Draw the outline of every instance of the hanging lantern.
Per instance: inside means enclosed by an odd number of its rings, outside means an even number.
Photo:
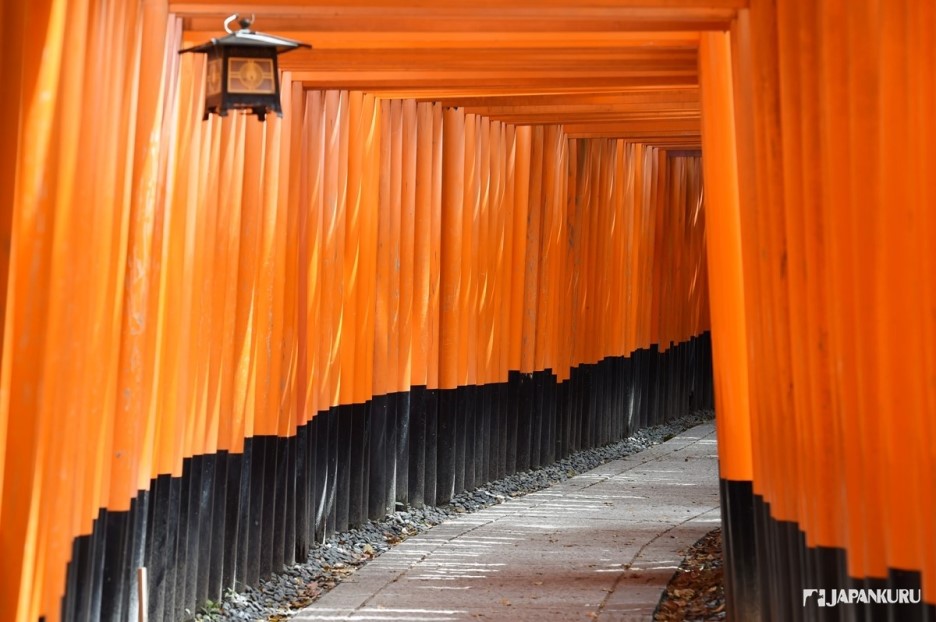
[[[207,66],[204,120],[212,113],[225,117],[229,110],[242,110],[250,114],[255,114],[261,122],[265,120],[266,114],[273,112],[282,117],[277,56],[300,47],[310,48],[310,45],[292,40],[252,31],[253,17],[239,20],[240,30],[233,32],[228,25],[240,17],[235,14],[226,19],[223,26],[229,34],[200,45],[180,50],[179,53],[202,53],[207,55]]]

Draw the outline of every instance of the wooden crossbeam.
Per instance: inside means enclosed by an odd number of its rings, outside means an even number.
[[[397,1],[349,0],[311,5],[298,0],[291,1],[234,3],[218,0],[205,2],[169,2],[170,11],[186,18],[185,27],[190,30],[217,30],[217,20],[234,12],[261,15],[264,28],[270,31],[301,30],[312,32],[440,32],[541,32],[688,31],[727,29],[737,10],[747,5],[746,0],[603,0],[580,3],[569,0],[538,2],[531,0],[504,2],[489,0],[473,3]]]

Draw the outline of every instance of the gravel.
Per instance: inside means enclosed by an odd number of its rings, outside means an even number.
[[[606,462],[628,456],[665,441],[687,429],[713,419],[714,413],[709,410],[701,410],[665,424],[637,431],[630,437],[608,445],[579,452],[548,466],[512,475],[456,496],[446,506],[414,508],[396,512],[379,521],[370,521],[355,529],[334,535],[311,549],[308,560],[288,568],[255,586],[239,592],[228,591],[221,603],[207,603],[195,616],[196,620],[217,622],[240,621],[261,621],[272,622],[288,620],[343,580],[368,561],[411,536],[424,532],[448,519],[500,503],[511,497],[523,496],[592,469]]]

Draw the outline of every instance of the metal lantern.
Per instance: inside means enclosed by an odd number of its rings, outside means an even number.
[[[310,48],[309,44],[252,31],[253,17],[239,20],[240,30],[233,32],[228,25],[240,17],[235,14],[225,20],[224,27],[229,34],[200,45],[180,50],[179,53],[203,53],[207,55],[207,71],[204,120],[211,112],[223,117],[231,110],[243,110],[249,114],[256,114],[260,122],[264,121],[267,113],[273,112],[282,117],[277,56],[300,47]]]

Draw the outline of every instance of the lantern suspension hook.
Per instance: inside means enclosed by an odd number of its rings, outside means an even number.
[[[251,14],[250,18],[240,18],[240,14],[233,14],[224,21],[224,29],[230,34],[235,34],[233,30],[230,28],[230,24],[234,21],[239,19],[239,23],[242,31],[249,31],[250,27],[255,19],[255,14]]]

